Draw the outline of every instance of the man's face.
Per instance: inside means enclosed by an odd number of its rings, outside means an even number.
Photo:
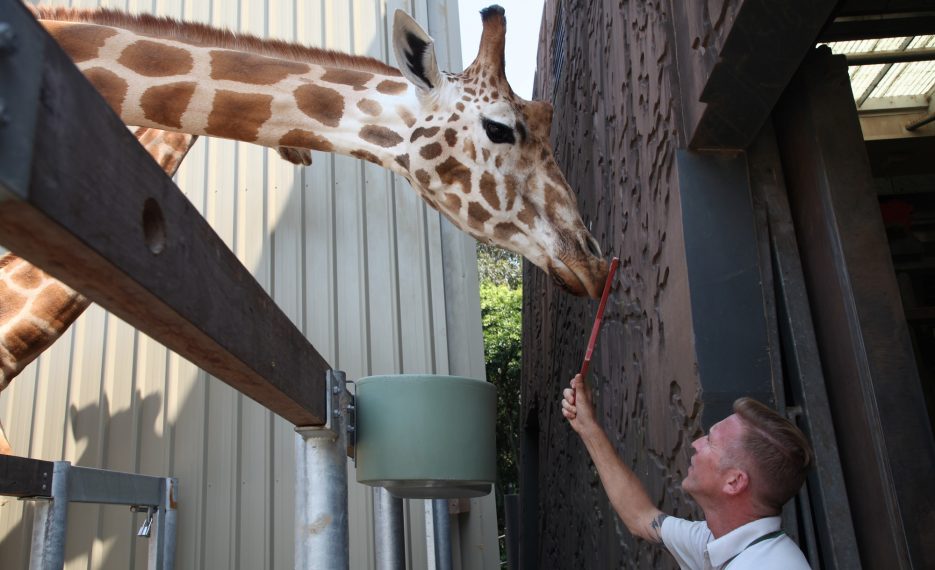
[[[743,426],[739,417],[735,413],[716,424],[710,429],[708,434],[694,441],[692,447],[694,451],[689,470],[682,483],[682,488],[697,500],[706,497],[715,497],[723,491],[728,478],[728,471],[733,467],[726,458],[730,452],[739,445],[743,431]]]

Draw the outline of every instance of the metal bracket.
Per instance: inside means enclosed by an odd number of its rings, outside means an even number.
[[[347,420],[346,424],[347,434],[347,456],[354,460],[355,467],[356,465],[357,422],[356,395],[348,393],[349,401],[347,407]]]

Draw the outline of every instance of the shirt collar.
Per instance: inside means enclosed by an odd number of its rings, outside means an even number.
[[[709,555],[709,559],[713,567],[717,568],[742,552],[750,543],[764,535],[780,529],[781,519],[778,515],[755,520],[739,527],[719,538],[708,543],[706,548]]]

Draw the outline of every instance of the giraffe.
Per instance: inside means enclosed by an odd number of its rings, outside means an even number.
[[[573,294],[599,296],[607,268],[599,247],[582,223],[574,195],[554,160],[549,139],[552,109],[547,102],[523,100],[512,92],[504,72],[505,15],[501,6],[482,9],[483,31],[477,58],[462,74],[439,71],[432,38],[404,11],[395,12],[392,44],[400,70],[374,59],[304,47],[146,15],[132,16],[114,11],[35,7],[36,16],[127,124],[238,140],[275,148],[320,150],[350,155],[382,166],[404,176],[425,201],[474,238],[517,252],[551,275],[559,285]]]
[[[84,10],[27,5],[125,123],[152,129],[149,135],[170,130],[187,135],[229,138],[276,148],[285,159],[300,164],[310,164],[310,150],[347,154],[382,166],[405,177],[420,196],[460,229],[479,240],[517,252],[548,273],[559,286],[573,294],[598,297],[608,269],[599,247],[582,223],[574,195],[554,159],[549,140],[552,110],[548,102],[523,100],[512,91],[504,73],[505,11],[497,5],[482,10],[483,32],[476,60],[460,74],[439,71],[432,38],[404,11],[394,15],[393,47],[400,70],[376,60],[296,45],[145,15],[133,16],[109,10]],[[29,348],[35,356],[63,332],[72,319],[45,319],[55,326]],[[39,306],[66,313],[70,306],[62,299]]]

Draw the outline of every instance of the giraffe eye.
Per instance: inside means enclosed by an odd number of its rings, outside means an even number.
[[[508,126],[498,122],[487,119],[483,119],[482,122],[484,129],[489,139],[495,144],[504,143],[515,144],[515,139],[513,129]]]

